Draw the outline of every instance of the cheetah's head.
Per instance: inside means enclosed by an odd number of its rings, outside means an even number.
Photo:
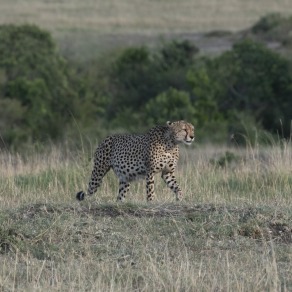
[[[188,145],[190,145],[194,140],[195,135],[194,134],[194,126],[191,124],[183,120],[179,120],[181,121],[169,122],[168,120],[167,124],[171,129],[174,135],[174,139],[178,142],[182,142]]]

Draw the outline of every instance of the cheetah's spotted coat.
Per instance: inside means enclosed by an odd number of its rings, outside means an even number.
[[[125,197],[130,185],[130,182],[138,178],[146,178],[147,201],[153,200],[154,194],[154,174],[161,172],[161,176],[170,189],[175,193],[177,201],[182,198],[182,192],[176,181],[174,173],[179,157],[179,151],[178,144],[182,142],[189,145],[194,139],[194,129],[193,125],[184,121],[177,121],[172,123],[168,122],[164,125],[154,127],[144,134],[136,135],[127,134],[123,135],[113,135],[108,137],[100,144],[96,150],[94,158],[94,166],[88,188],[87,195],[92,195],[101,184],[103,178],[108,171],[112,168],[119,179],[119,193],[117,199],[121,202]],[[77,193],[77,200],[83,200],[85,195],[82,190]]]

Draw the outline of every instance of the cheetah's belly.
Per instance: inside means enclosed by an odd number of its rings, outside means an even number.
[[[142,178],[145,178],[146,174],[146,156],[145,149],[142,144],[136,142],[140,141],[135,141],[128,140],[126,144],[124,143],[115,149],[112,158],[112,167],[115,173],[121,181],[127,181],[127,182]]]

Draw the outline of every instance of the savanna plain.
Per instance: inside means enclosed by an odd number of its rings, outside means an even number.
[[[230,147],[195,146],[191,148],[182,148],[177,176],[184,193],[184,201],[177,203],[158,175],[156,178],[156,200],[152,203],[146,203],[145,182],[141,181],[132,184],[130,192],[125,203],[115,203],[119,184],[113,173],[108,173],[96,195],[80,203],[75,200],[75,192],[86,187],[92,165],[91,159],[93,147],[84,147],[77,152],[65,147],[52,146],[44,150],[29,150],[25,156],[0,152],[1,167],[0,180],[1,185],[0,246],[0,291],[221,291],[292,291],[291,265],[292,259],[292,215],[291,184],[292,158],[291,143],[284,142],[270,147],[248,147],[244,148]]]
[[[1,0],[0,4],[1,12],[0,24],[10,23],[15,24],[36,24],[41,28],[49,30],[58,44],[60,51],[65,53],[67,57],[84,61],[109,51],[135,45],[155,46],[162,39],[174,39],[187,38],[195,40],[197,46],[213,53],[230,47],[230,40],[224,41],[219,39],[214,42],[214,38],[201,40],[201,33],[216,31],[227,31],[236,32],[248,28],[262,17],[270,13],[279,13],[286,15],[292,15],[292,6],[289,0],[219,0],[180,0],[161,0],[157,1],[129,0],[122,1],[112,0],[105,1],[99,0],[91,0],[79,1],[75,0],[67,1],[58,0],[50,1],[29,0],[19,1]]]
[[[72,147],[70,142],[40,146],[31,146],[18,153],[4,148],[0,150],[0,291],[199,291],[292,291],[292,141],[274,141],[268,146],[256,145],[243,147],[206,145],[195,143],[190,147],[181,147],[181,156],[176,176],[185,196],[182,202],[175,202],[173,194],[164,184],[158,174],[155,178],[156,196],[154,203],[146,203],[146,189],[144,180],[132,184],[125,203],[116,203],[119,182],[113,173],[109,172],[95,195],[82,202],[76,202],[75,195],[78,190],[86,190],[92,167],[92,158],[97,142],[81,138],[77,147]],[[292,13],[292,6],[289,0],[236,1],[232,0],[212,1],[197,0],[169,1],[164,0],[156,1],[92,1],[38,1],[34,0],[16,1],[0,0],[1,15],[0,23],[32,23],[49,30],[57,41],[61,52],[84,58],[95,55],[95,50],[101,50],[134,44],[153,41],[152,37],[172,33],[176,38],[179,34],[217,30],[239,31],[249,26],[262,16],[271,12]]]

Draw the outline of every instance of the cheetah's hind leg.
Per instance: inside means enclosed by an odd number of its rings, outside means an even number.
[[[110,138],[111,140],[110,136],[109,138],[105,140],[103,144],[100,145],[97,149],[95,153],[94,161],[94,165],[88,187],[87,195],[91,195],[95,193],[97,190],[97,188],[101,185],[103,177],[104,177],[111,167],[109,163],[110,143]],[[85,196],[85,192],[83,191],[79,191],[76,195],[76,199],[80,201],[84,200]]]
[[[87,195],[91,195],[95,193],[96,192],[98,187],[101,185],[102,181],[102,179],[109,170],[111,168],[107,166],[100,167],[99,168],[97,163],[95,163],[94,168],[92,172],[91,178],[88,186],[88,190]],[[76,199],[80,201],[84,200],[85,196],[85,192],[83,191],[79,191],[76,195]]]

